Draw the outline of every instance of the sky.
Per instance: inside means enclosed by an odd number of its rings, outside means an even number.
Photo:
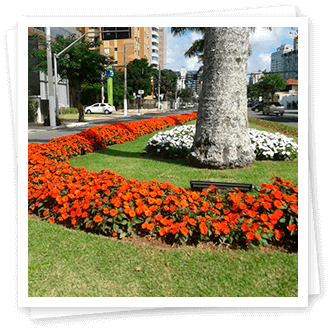
[[[291,27],[273,27],[271,31],[261,28],[256,28],[255,33],[251,33],[250,38],[250,42],[252,50],[252,54],[248,60],[248,66],[247,73],[255,72],[266,69],[266,71],[270,71],[270,67],[271,53],[276,51],[277,47],[279,47],[283,44],[288,44],[293,46],[293,36],[288,33],[293,31]],[[195,40],[201,38],[201,34],[194,32],[190,32],[183,36],[175,37],[171,34],[171,28],[169,27],[167,31],[167,69],[170,69],[174,71],[180,71],[183,66],[188,71],[193,70],[197,70],[202,64],[198,62],[197,58],[185,58],[184,53],[191,45]]]

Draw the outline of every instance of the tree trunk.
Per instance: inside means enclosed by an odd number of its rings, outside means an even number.
[[[70,82],[71,86],[71,93],[73,100],[73,101],[79,112],[79,115],[78,122],[84,122],[84,110],[81,101],[81,82],[76,80],[72,80],[71,78]]]
[[[249,28],[225,28],[213,27],[205,29],[205,42],[204,63],[202,92],[200,98],[196,127],[196,132],[191,153],[189,157],[193,166],[222,169],[247,167],[254,163],[255,157],[248,131],[247,102],[247,68],[249,45]]]

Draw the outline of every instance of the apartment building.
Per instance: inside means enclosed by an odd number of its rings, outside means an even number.
[[[271,72],[278,72],[285,80],[290,79],[298,79],[298,45],[295,40],[294,47],[287,44],[281,46],[277,48],[277,51],[271,54]]]
[[[166,51],[167,45],[166,28],[150,27],[76,27],[82,34],[89,32],[86,36],[86,39],[93,41],[102,41],[102,45],[95,51],[108,55],[114,58],[114,66],[119,67],[124,67],[125,61],[125,47],[126,49],[126,59],[127,63],[136,59],[146,58],[149,64],[153,64],[158,67],[159,63],[162,69],[166,60]],[[110,31],[104,34],[98,33],[94,33],[98,31]]]

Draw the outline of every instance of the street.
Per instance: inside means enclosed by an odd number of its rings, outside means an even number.
[[[110,115],[102,115],[96,119],[87,121],[83,123],[79,123],[73,120],[68,127],[60,126],[53,128],[39,124],[33,124],[29,123],[28,136],[28,143],[47,143],[53,138],[79,133],[87,128],[102,125],[110,124],[118,122],[124,122],[137,121],[154,117],[160,117],[178,114],[189,113],[196,111],[196,108],[191,108],[189,109],[182,109],[160,112],[144,113],[140,115],[133,113],[129,113],[128,116],[118,113]],[[255,112],[248,108],[248,117],[280,123],[295,127],[298,127],[298,110],[286,110],[284,117],[280,116],[263,115],[262,112]]]
[[[263,115],[262,111],[256,112],[251,110],[251,108],[248,108],[248,117],[260,119],[261,120],[265,120],[279,123],[284,124],[298,128],[298,110],[285,110],[285,112],[283,116],[268,115]]]
[[[131,113],[129,112],[127,116],[122,115],[124,114],[117,113],[109,115],[100,115],[99,119],[87,120],[83,124],[76,121],[72,121],[69,127],[59,126],[52,128],[49,126],[44,126],[41,124],[29,124],[28,133],[28,143],[46,143],[50,141],[50,139],[62,136],[70,135],[79,133],[87,128],[96,126],[103,125],[111,124],[119,122],[125,122],[138,121],[144,119],[149,119],[155,117],[161,117],[180,114],[189,113],[196,111],[198,109],[192,108],[188,109],[184,109],[172,110],[165,112],[158,112],[142,113],[140,116],[136,113]]]

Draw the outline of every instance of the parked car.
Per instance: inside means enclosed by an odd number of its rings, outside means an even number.
[[[283,116],[285,109],[283,105],[282,105],[278,102],[271,102],[264,105],[262,110],[264,115],[269,115],[271,114]]]
[[[96,103],[92,105],[85,108],[85,112],[86,114],[95,113],[99,113],[110,114],[115,111],[116,111],[116,108],[107,103]]]
[[[265,103],[263,102],[258,101],[253,105],[252,106],[251,110],[256,112],[261,111],[262,111],[264,106],[265,106]]]

